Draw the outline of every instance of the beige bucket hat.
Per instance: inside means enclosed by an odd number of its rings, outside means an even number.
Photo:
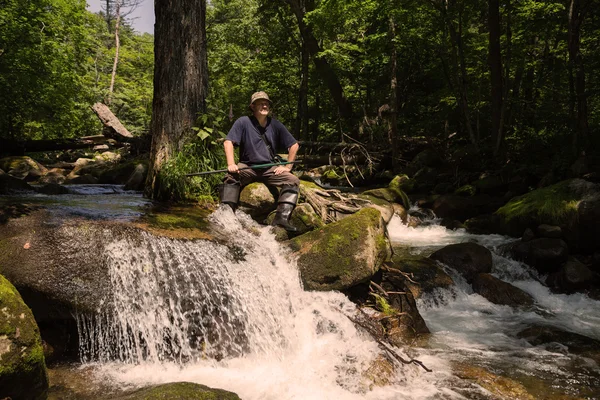
[[[250,106],[256,101],[260,99],[264,99],[268,101],[272,107],[272,103],[273,104],[266,92],[262,91],[260,91],[252,94],[251,99],[249,106]]]

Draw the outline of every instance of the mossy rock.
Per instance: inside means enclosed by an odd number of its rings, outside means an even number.
[[[344,290],[369,279],[379,268],[388,255],[388,245],[384,231],[384,226],[380,212],[372,208],[366,208],[345,218],[322,228],[297,237],[290,241],[290,246],[298,256],[298,264],[304,286],[307,290]]]
[[[477,188],[472,185],[468,185],[468,184],[462,186],[454,191],[454,195],[455,194],[459,196],[470,197],[474,196],[477,192]]]
[[[471,381],[482,387],[491,393],[496,398],[503,399],[536,400],[535,396],[531,395],[521,383],[506,377],[494,374],[486,369],[481,367],[464,363],[456,363],[453,367],[455,374],[460,378]]]
[[[47,173],[47,169],[42,165],[31,158],[27,156],[13,156],[11,157],[7,157],[0,159],[0,169],[13,176],[19,179],[22,179],[28,181],[35,180]]]
[[[405,284],[411,292],[414,298],[418,298],[427,293],[432,293],[436,288],[446,289],[454,286],[454,281],[437,262],[426,257],[404,254],[406,255],[395,255],[392,259],[392,263],[393,267],[410,275],[413,282],[407,280]]]
[[[4,276],[0,275],[0,394],[4,397],[16,399],[46,399],[48,389],[48,381],[41,338],[37,324],[30,309],[25,304],[16,289]]]
[[[186,382],[179,382],[177,383],[169,383],[142,389],[124,396],[116,398],[115,400],[240,400],[239,396],[235,393],[220,389],[213,389],[203,385]]]
[[[282,227],[277,228],[275,233],[277,241],[284,241],[288,239],[323,227],[326,225],[316,213],[311,205],[307,203],[302,203],[297,205],[297,206],[293,212],[290,220],[291,224],[299,230],[293,233],[285,231]],[[267,224],[271,224],[277,212],[273,210],[265,221]]]
[[[278,190],[274,188],[270,190],[266,185],[259,182],[254,182],[244,187],[240,194],[240,207],[250,215],[254,217],[261,216],[265,216],[276,207],[274,193],[271,190]]]
[[[388,184],[388,189],[394,193],[397,198],[401,198],[403,201],[394,201],[402,204],[406,209],[410,208],[410,202],[408,198],[407,193],[411,193],[414,189],[415,185],[415,181],[411,179],[406,175],[398,175]]]
[[[560,226],[564,233],[564,237],[571,250],[586,253],[596,251],[600,246],[600,185],[580,179],[570,179],[528,193],[512,199],[494,213],[501,218],[504,233],[514,236],[520,236],[528,228],[534,229],[541,224]]]
[[[390,221],[394,214],[394,208],[392,205],[392,203],[382,198],[374,196],[365,192],[365,193],[358,195],[358,197],[369,201],[371,203],[366,205],[366,207],[373,208],[379,211],[383,219],[386,224]]]

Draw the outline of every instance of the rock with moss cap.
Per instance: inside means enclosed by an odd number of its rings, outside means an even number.
[[[309,290],[343,290],[369,279],[379,268],[388,255],[388,245],[384,231],[384,226],[380,212],[372,208],[366,208],[341,220],[319,229],[294,238],[289,242],[291,247],[298,257],[298,263],[304,287]]]
[[[563,237],[571,250],[585,253],[592,252],[600,247],[600,184],[589,182],[582,179],[570,179],[528,193],[522,196],[516,197],[495,212],[502,222],[496,226],[502,231],[496,233],[503,233],[518,237],[528,228],[534,229],[542,224],[547,224],[562,227]]]
[[[23,301],[20,295],[15,288],[7,279],[0,275],[0,394],[4,397],[16,399],[45,399],[48,391],[48,381],[41,338],[38,327],[31,311]]]
[[[395,193],[399,197],[403,198],[403,205],[408,208],[409,207],[408,200],[406,193],[411,193],[413,190],[415,185],[415,181],[411,179],[406,175],[398,175],[392,179],[388,186],[388,189]]]
[[[13,156],[0,159],[0,168],[16,178],[25,180],[26,181],[30,181],[38,179],[42,176],[47,173],[47,169],[41,164],[29,157],[25,156]]]
[[[235,393],[220,389],[214,389],[203,385],[187,382],[180,382],[176,383],[169,383],[145,388],[117,398],[114,400],[240,400],[239,396]]]

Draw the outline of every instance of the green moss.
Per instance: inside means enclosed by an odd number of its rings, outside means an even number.
[[[388,188],[392,191],[398,196],[403,199],[403,204],[405,208],[410,208],[410,204],[406,195],[406,193],[409,193],[413,191],[416,184],[416,182],[414,179],[410,179],[407,175],[398,175],[389,183]]]
[[[234,393],[219,389],[213,389],[203,385],[186,382],[180,382],[176,383],[171,383],[142,389],[126,396],[118,398],[120,400],[168,400],[175,399],[198,400],[239,400],[239,397]]]
[[[465,185],[455,190],[455,194],[457,195],[469,197],[474,196],[476,193],[476,189],[474,186],[470,185]]]
[[[575,191],[570,186],[571,181],[564,181],[545,188],[535,190],[527,194],[513,199],[495,212],[500,216],[508,223],[531,220],[540,223],[545,223],[557,225],[567,224],[576,220],[578,212],[577,208],[582,196]]]
[[[300,185],[308,189],[316,189],[320,190],[322,189],[320,186],[313,182],[304,180],[300,180]]]
[[[397,314],[397,311],[389,304],[385,298],[375,293],[371,293],[371,295],[375,298],[376,308],[378,310],[387,316],[392,316]]]
[[[151,227],[159,229],[202,229],[207,227],[208,223],[206,219],[210,212],[209,210],[191,206],[179,206],[155,210],[143,218]]]

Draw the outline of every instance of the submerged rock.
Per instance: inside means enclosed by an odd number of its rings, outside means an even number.
[[[522,338],[534,346],[545,345],[553,343],[558,343],[566,347],[570,353],[589,358],[600,364],[600,341],[572,332],[565,331],[556,327],[539,325],[527,328],[518,333],[517,337]]]
[[[180,382],[176,383],[169,383],[142,389],[127,395],[114,398],[114,400],[173,400],[177,399],[186,400],[240,400],[239,396],[235,393],[220,389],[213,389],[203,385],[186,382]]]
[[[298,263],[304,287],[309,290],[344,290],[370,278],[378,269],[387,256],[388,245],[385,237],[383,221],[380,212],[372,208],[366,208],[343,219],[319,229],[294,238],[290,242],[291,247],[298,257]]]
[[[558,292],[567,293],[592,289],[599,280],[598,274],[589,269],[586,265],[574,258],[571,258],[557,271],[549,275],[545,283],[553,290]]]
[[[531,306],[534,302],[533,298],[528,294],[522,290],[487,273],[477,274],[472,283],[473,290],[494,304],[507,305],[514,307],[523,306]]]
[[[473,382],[487,390],[495,397],[492,398],[504,399],[535,400],[535,396],[531,395],[523,385],[509,378],[495,374],[484,368],[478,366],[461,363],[454,364],[454,373],[459,377]]]
[[[414,298],[418,298],[427,293],[431,293],[437,288],[447,289],[455,285],[452,279],[436,261],[422,256],[394,256],[393,261],[391,265],[395,268],[410,275],[413,281],[406,280],[405,284],[411,292]]]
[[[48,381],[41,339],[38,327],[31,311],[23,301],[20,295],[15,288],[7,279],[0,275],[0,393],[2,397],[27,400],[32,399],[45,399],[48,391]]]
[[[449,245],[433,253],[430,258],[440,262],[457,271],[470,283],[478,273],[482,273],[491,272],[492,264],[492,256],[490,250],[482,246],[475,243],[468,242]]]

